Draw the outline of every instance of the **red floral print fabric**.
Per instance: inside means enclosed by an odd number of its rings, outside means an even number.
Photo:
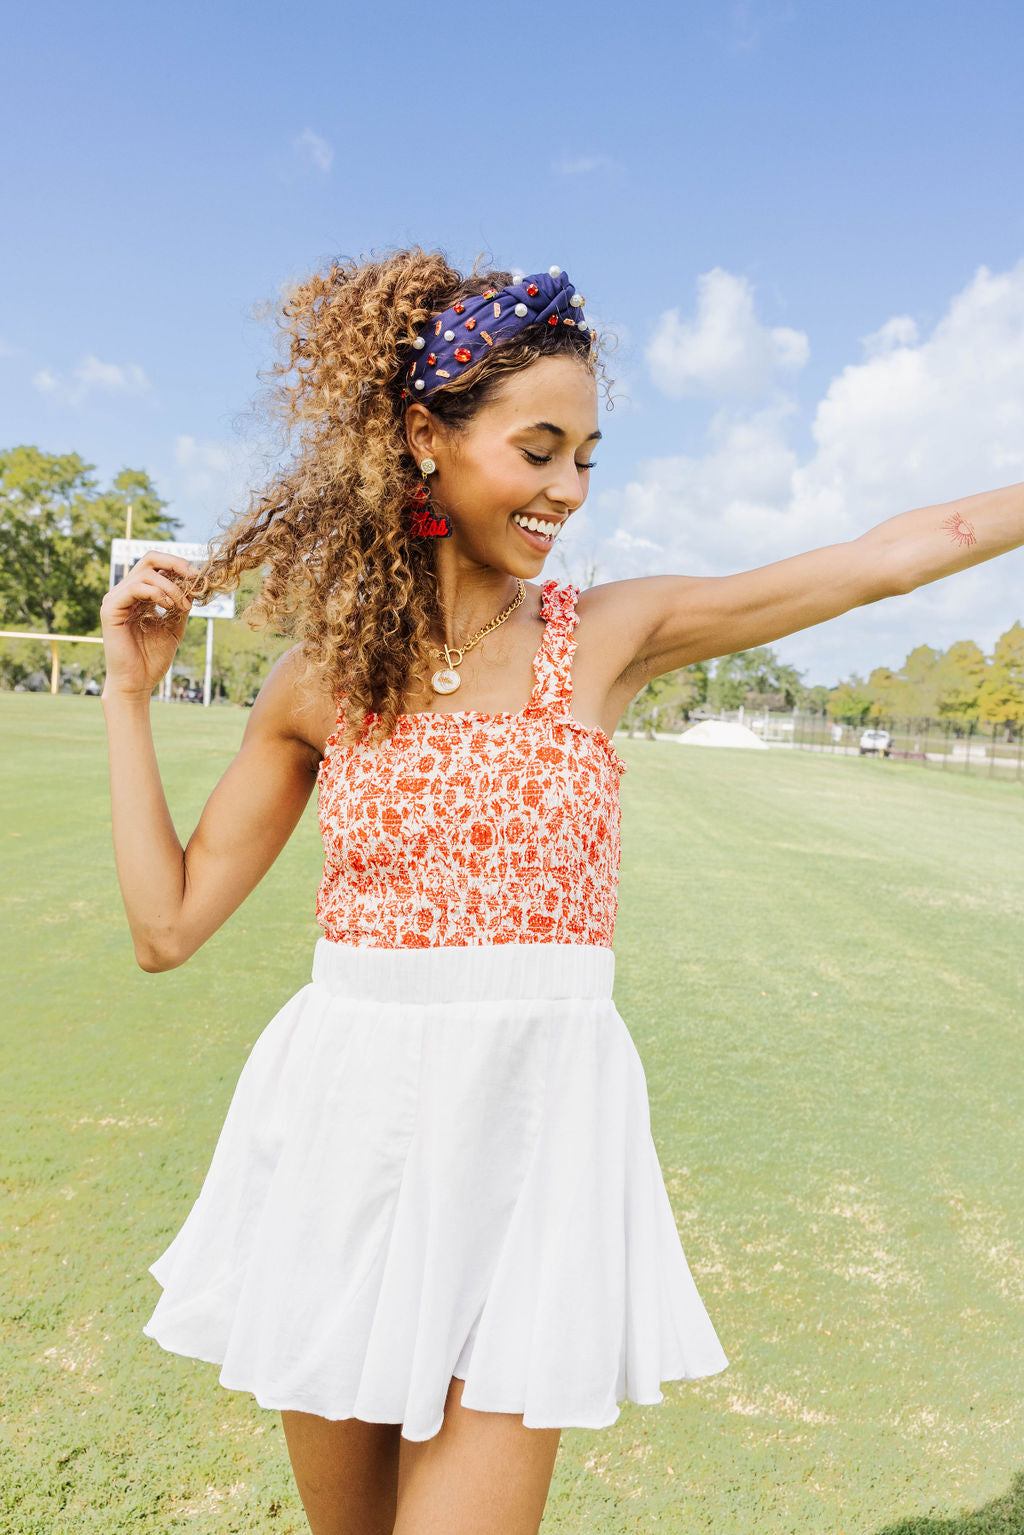
[[[526,710],[506,714],[422,712],[400,716],[392,737],[380,747],[340,745],[338,731],[329,738],[318,773],[320,828],[326,853],[316,904],[316,919],[329,940],[362,946],[392,948],[538,942],[611,945],[616,915],[620,848],[619,778],[627,769],[604,731],[578,723],[570,713],[578,586],[543,582],[543,639],[534,660],[535,686]]]

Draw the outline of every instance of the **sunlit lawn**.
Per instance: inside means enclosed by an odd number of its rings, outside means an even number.
[[[1021,1070],[1024,788],[898,763],[787,751],[740,752],[616,738],[630,769],[622,784],[625,827],[615,997],[646,1064],[654,1132],[684,1247],[731,1364],[715,1378],[667,1385],[661,1406],[625,1405],[614,1428],[564,1431],[544,1532],[714,1531],[716,1535],[1024,1531],[1024,1179],[1024,1075]],[[309,975],[320,852],[314,804],[263,885],[185,968],[148,976],[135,966],[112,863],[103,722],[96,699],[0,694],[5,926],[3,1166],[8,1187],[2,1381],[5,1449],[0,1524],[15,1533],[305,1530],[277,1415],[218,1385],[216,1367],[168,1354],[140,1333],[159,1292],[147,1269],[185,1217],[202,1181],[238,1072],[260,1030]],[[153,704],[158,750],[178,831],[185,837],[242,735],[246,711]]]

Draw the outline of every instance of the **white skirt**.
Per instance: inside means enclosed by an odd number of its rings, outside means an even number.
[[[199,1196],[171,1244],[150,1267],[163,1292],[143,1332],[169,1351],[218,1364],[221,1386],[251,1393],[261,1407],[402,1425],[403,1437],[421,1442],[438,1433],[451,1377],[461,1377],[466,1408],[521,1414],[526,1427],[606,1427],[619,1417],[619,1402],[659,1403],[662,1381],[700,1378],[723,1370],[728,1362],[687,1266],[652,1138],[645,1070],[612,998],[614,951],[601,946],[548,943],[390,950],[345,945],[319,939],[311,979],[267,1024],[244,1063]]]

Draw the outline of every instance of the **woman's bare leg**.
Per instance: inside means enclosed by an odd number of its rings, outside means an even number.
[[[369,1423],[355,1418],[332,1420],[299,1411],[283,1410],[281,1416],[294,1475],[312,1535],[392,1535],[397,1505],[400,1424]]]
[[[521,1415],[477,1411],[460,1406],[464,1381],[453,1377],[449,1388],[442,1429],[427,1441],[400,1440],[398,1508],[393,1535],[537,1535],[549,1489],[560,1439],[561,1429],[525,1429]]]

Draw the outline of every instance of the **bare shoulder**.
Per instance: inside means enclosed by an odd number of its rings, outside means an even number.
[[[580,621],[578,633],[579,647],[593,654],[595,667],[603,674],[609,688],[621,685],[638,691],[647,679],[642,673],[645,651],[666,607],[681,603],[687,593],[693,594],[700,585],[700,578],[671,575],[657,575],[612,581],[586,588],[580,592],[576,606]]]
[[[327,738],[335,728],[337,709],[329,688],[313,671],[307,671],[303,647],[299,642],[279,656],[265,678],[253,707],[249,728],[265,736],[274,736],[308,757],[314,772],[323,754],[323,748]]]
[[[638,577],[605,582],[581,590],[576,606],[582,620],[585,613],[591,611],[603,620],[641,629],[650,626],[652,607],[658,607],[665,599],[677,596],[683,587],[697,588],[701,583],[701,578],[670,574]]]

